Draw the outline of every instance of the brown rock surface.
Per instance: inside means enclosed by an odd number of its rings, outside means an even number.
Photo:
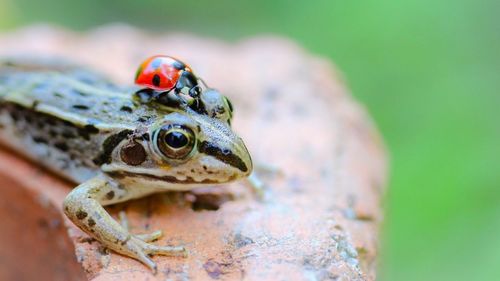
[[[166,235],[158,244],[185,244],[190,252],[189,258],[154,257],[160,271],[155,277],[139,262],[106,250],[70,223],[61,213],[61,202],[74,184],[63,181],[7,150],[0,151],[0,280],[8,280],[15,276],[20,280],[63,280],[87,278],[97,280],[282,280],[375,280],[379,225],[382,218],[380,203],[386,176],[386,165],[383,147],[369,117],[350,96],[330,63],[311,55],[287,40],[269,37],[258,37],[233,44],[181,34],[160,35],[143,33],[125,26],[109,26],[82,35],[52,28],[38,26],[0,35],[0,55],[14,55],[27,52],[34,55],[56,55],[66,57],[105,73],[119,83],[131,83],[138,63],[147,56],[160,53],[174,55],[189,63],[198,75],[230,97],[235,107],[234,128],[246,142],[255,162],[272,165],[280,169],[282,176],[264,178],[269,187],[265,201],[258,202],[242,183],[200,189],[190,193],[172,193],[160,194],[108,208],[115,217],[120,210],[126,210],[134,233],[163,229]]]

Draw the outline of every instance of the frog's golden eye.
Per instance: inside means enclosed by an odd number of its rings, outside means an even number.
[[[158,148],[163,155],[171,159],[184,159],[190,154],[194,147],[195,141],[195,136],[192,130],[187,127],[180,125],[172,124],[163,127],[156,132],[154,140]]]

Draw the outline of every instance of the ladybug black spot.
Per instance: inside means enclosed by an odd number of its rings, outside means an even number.
[[[160,79],[161,79],[159,75],[157,74],[156,73],[153,77],[152,82],[154,86],[159,87],[160,85]]]

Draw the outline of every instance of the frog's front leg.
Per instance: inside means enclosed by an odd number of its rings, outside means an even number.
[[[65,199],[63,205],[64,211],[70,220],[81,229],[107,247],[117,252],[134,258],[142,262],[156,272],[156,264],[150,259],[148,255],[157,255],[186,256],[186,250],[182,247],[157,246],[149,243],[151,237],[143,235],[133,235],[125,228],[113,219],[102,206],[120,202],[136,197],[125,188],[120,187],[109,178],[103,175],[99,175],[83,183],[74,189]]]

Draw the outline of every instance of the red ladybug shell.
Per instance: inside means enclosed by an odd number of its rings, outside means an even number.
[[[180,61],[172,57],[161,55],[153,56],[145,60],[140,66],[136,73],[135,82],[138,85],[160,91],[169,91],[174,88],[183,71],[187,71],[191,72],[191,68]]]

